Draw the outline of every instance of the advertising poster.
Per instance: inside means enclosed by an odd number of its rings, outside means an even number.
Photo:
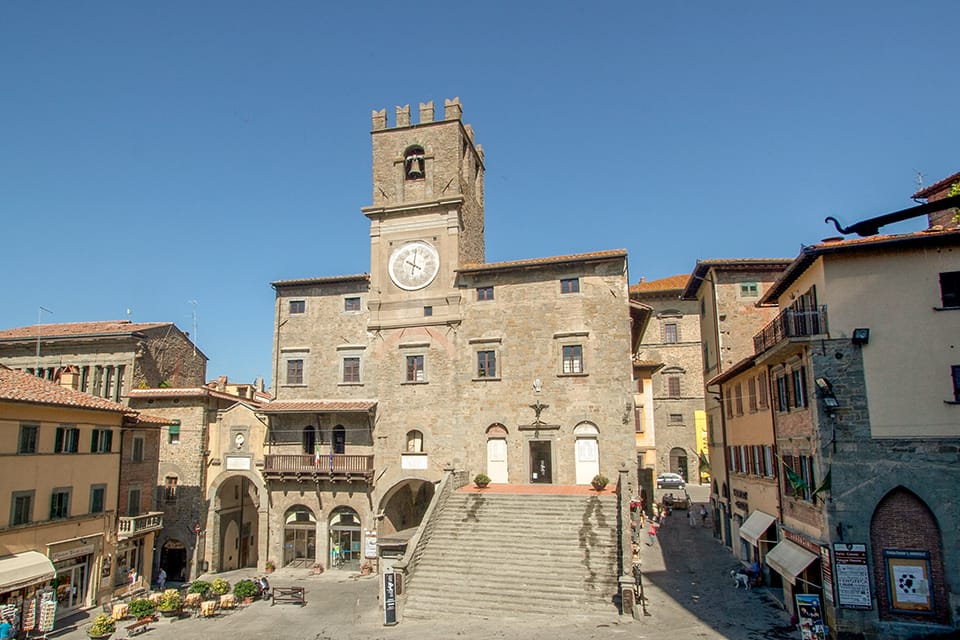
[[[798,623],[801,633],[801,640],[826,640],[827,636],[822,614],[820,598],[818,595],[810,594],[797,594],[795,597],[797,608]]]
[[[930,586],[930,570],[929,553],[924,551],[884,550],[885,567],[891,606],[893,610],[908,612],[932,612],[933,608],[932,594]]]
[[[838,604],[840,608],[863,610],[872,610],[872,603],[870,585],[870,577],[867,559],[866,544],[844,543],[835,543],[833,547],[834,563],[833,567],[836,578]]]

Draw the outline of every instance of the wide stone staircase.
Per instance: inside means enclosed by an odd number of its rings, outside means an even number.
[[[408,582],[402,616],[413,618],[433,618],[443,614],[510,615],[514,614],[589,615],[617,613],[612,598],[617,592],[617,534],[616,497],[612,495],[584,496],[495,494],[480,493],[452,493],[439,514],[435,513],[431,535]]]

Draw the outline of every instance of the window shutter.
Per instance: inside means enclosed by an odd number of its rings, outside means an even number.
[[[63,452],[64,442],[64,429],[61,427],[57,427],[55,434],[55,441],[54,452],[59,453]]]

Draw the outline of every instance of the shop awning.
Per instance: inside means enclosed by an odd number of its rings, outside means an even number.
[[[757,546],[759,541],[770,526],[777,518],[764,512],[757,510],[752,513],[740,527],[739,532],[740,537],[744,538],[753,545]]]
[[[783,540],[766,554],[765,562],[791,584],[795,584],[796,579],[818,556],[787,540]]]
[[[49,580],[53,579],[56,575],[56,570],[47,556],[35,551],[26,552],[0,558],[0,592],[8,592]]]

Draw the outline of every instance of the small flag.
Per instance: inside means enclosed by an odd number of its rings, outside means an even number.
[[[795,493],[800,493],[807,490],[809,488],[806,482],[788,466],[784,465],[784,470],[788,480]]]
[[[827,492],[831,491],[832,479],[832,469],[827,471],[827,473],[822,483],[813,493],[814,496],[820,493]]]
[[[315,446],[315,466],[319,466],[320,464],[320,450],[319,446]]]

